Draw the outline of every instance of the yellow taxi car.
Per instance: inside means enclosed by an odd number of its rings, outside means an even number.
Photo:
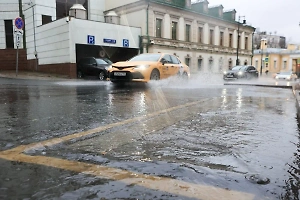
[[[165,79],[169,77],[178,75],[179,76],[186,79],[190,77],[190,71],[188,66],[184,63],[177,57],[171,54],[163,53],[146,53],[144,54],[140,54],[134,57],[127,61],[123,62],[118,62],[111,65],[108,70],[109,74],[109,78],[111,82],[129,82],[133,81],[138,82],[148,82],[151,80],[156,80]]]

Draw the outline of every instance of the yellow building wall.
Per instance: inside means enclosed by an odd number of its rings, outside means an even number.
[[[291,71],[289,67],[290,65],[290,55],[284,55],[282,56],[281,65],[281,71]],[[286,65],[285,63],[286,61]]]
[[[277,54],[270,54],[269,57],[268,69],[270,73],[276,73],[280,71],[281,69],[281,55]],[[276,64],[275,62],[276,60]]]

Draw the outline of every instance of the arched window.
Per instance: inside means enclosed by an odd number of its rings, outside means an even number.
[[[231,70],[232,68],[232,59],[230,58],[228,62],[228,69]]]
[[[202,56],[200,55],[198,58],[198,71],[201,71],[202,70],[203,60]]]
[[[221,58],[223,57],[219,58],[219,71],[222,71],[223,69],[223,58]]]
[[[212,71],[213,65],[213,61],[214,61],[212,56],[210,56],[208,62],[209,60],[209,70]]]

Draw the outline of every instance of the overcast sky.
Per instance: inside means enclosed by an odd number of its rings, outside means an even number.
[[[277,34],[286,37],[287,42],[292,43],[296,43],[300,44],[300,25],[299,27],[300,19],[300,0],[208,0],[209,4],[209,7],[222,4],[225,11],[228,10],[235,9],[237,12],[237,20],[239,16],[245,16],[246,22],[254,27],[259,28],[260,31],[267,31],[267,33],[273,32],[271,33],[277,32]],[[193,3],[197,0],[192,0]]]

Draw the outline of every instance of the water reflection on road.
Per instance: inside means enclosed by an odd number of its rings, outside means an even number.
[[[0,133],[1,137],[0,145],[1,151],[25,144],[41,141],[124,121],[128,119],[137,119],[130,123],[122,124],[83,138],[64,142],[56,146],[29,152],[32,156],[41,155],[79,161],[151,175],[185,181],[189,183],[201,184],[254,194],[257,199],[271,198],[297,199],[299,188],[299,129],[297,125],[295,101],[291,90],[285,89],[242,86],[225,86],[219,81],[207,82],[193,80],[185,85],[172,80],[148,84],[116,86],[107,82],[85,81],[63,82],[41,85],[2,85],[0,93],[1,119]],[[35,192],[36,198],[44,198],[48,195],[65,199],[72,197],[87,198],[88,191],[95,190],[94,197],[118,198],[122,197],[151,199],[156,196],[163,198],[164,194],[148,191],[148,196],[144,197],[146,188],[136,188],[141,194],[137,194],[132,190],[120,192],[115,196],[117,188],[125,187],[115,181],[105,180],[73,174],[69,178],[80,185],[71,190],[66,187],[50,195],[54,191],[44,188],[34,189],[31,183],[24,193],[20,192],[18,198],[28,198],[27,194]],[[9,188],[3,180],[16,178],[19,174],[0,173],[1,189],[12,195],[17,188]],[[51,178],[53,185],[67,181],[64,173],[55,172]],[[37,174],[32,173],[29,177],[36,180],[45,172],[39,169]],[[23,169],[29,166],[15,163],[10,167]],[[192,102],[199,102],[188,106],[183,106]],[[10,166],[5,162],[1,161],[4,166]],[[89,179],[96,183],[88,184]],[[179,196],[173,197],[179,199],[185,198]]]

